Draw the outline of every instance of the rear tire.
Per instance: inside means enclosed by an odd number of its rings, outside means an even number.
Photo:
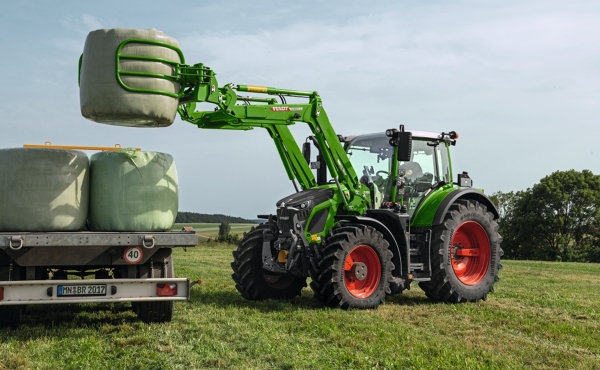
[[[357,224],[343,224],[333,229],[324,246],[318,246],[311,260],[311,276],[313,280],[311,287],[315,293],[316,299],[331,307],[340,307],[344,309],[365,309],[376,308],[379,304],[384,303],[386,295],[391,292],[389,286],[392,271],[394,266],[391,261],[392,253],[388,248],[389,244],[380,232],[369,226]]]
[[[431,300],[452,303],[486,300],[488,292],[493,292],[494,283],[499,280],[498,272],[501,267],[500,260],[503,252],[500,246],[502,239],[498,233],[498,225],[494,220],[493,216],[484,205],[472,200],[460,200],[451,206],[445,217],[444,221],[441,225],[434,227],[431,245],[431,257],[432,279],[426,282],[419,282],[419,285]]]
[[[263,240],[263,231],[268,229],[268,225],[263,224],[251,229],[238,243],[237,250],[233,252],[234,261],[230,264],[233,271],[232,277],[235,283],[236,288],[245,299],[252,300],[277,299],[290,299],[300,295],[303,288],[307,286],[305,277],[300,277],[292,274],[282,275],[271,273],[263,268],[262,254]]]

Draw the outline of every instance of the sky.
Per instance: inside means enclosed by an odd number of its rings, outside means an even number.
[[[203,1],[177,4],[160,1],[23,1],[2,2],[0,16],[0,148],[15,148],[27,143],[42,143],[134,147],[173,154],[177,166],[180,189],[180,211],[224,214],[252,218],[259,214],[274,213],[276,201],[295,192],[266,130],[235,132],[200,129],[177,118],[169,128],[135,128],[111,126],[88,121],[80,115],[77,64],[88,32],[101,28],[156,28],[178,40],[189,64],[204,63],[216,71],[219,82],[318,91],[336,132],[345,135],[378,132],[403,124],[409,129],[440,132],[456,131],[461,135],[452,153],[454,173],[468,171],[476,186],[488,193],[526,189],[556,170],[587,169],[600,175],[600,59],[600,1],[339,1]],[[309,131],[299,124],[291,129],[302,143]]]

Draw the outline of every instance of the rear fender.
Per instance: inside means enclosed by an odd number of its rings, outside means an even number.
[[[475,189],[471,188],[459,188],[448,194],[440,204],[433,219],[433,226],[442,224],[446,214],[455,202],[462,199],[474,200],[486,206],[488,212],[490,212],[494,215],[494,219],[499,219],[499,214],[494,204],[486,195]]]

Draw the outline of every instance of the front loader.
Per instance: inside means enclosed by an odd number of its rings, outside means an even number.
[[[484,301],[498,279],[502,252],[497,222],[498,212],[484,192],[474,188],[466,171],[454,177],[449,151],[459,137],[454,131],[438,133],[404,130],[403,126],[374,134],[344,137],[334,132],[318,92],[293,90],[228,83],[219,88],[214,71],[203,64],[187,65],[180,62],[124,54],[122,45],[142,43],[170,48],[183,55],[175,46],[155,41],[127,39],[117,49],[117,59],[151,60],[172,65],[172,75],[123,70],[117,62],[116,77],[124,89],[136,93],[174,96],[179,99],[178,113],[182,119],[204,129],[245,130],[264,128],[273,140],[288,176],[297,192],[280,200],[271,215],[258,215],[266,222],[246,233],[233,253],[233,280],[238,291],[248,300],[294,298],[306,286],[308,277],[316,299],[329,306],[347,308],[375,308],[385,300],[386,295],[400,293],[415,280],[431,300],[446,302]],[[159,90],[135,89],[124,84],[121,77],[127,75],[175,81],[182,87],[178,94]],[[288,127],[298,122],[306,123],[313,133],[300,148]],[[212,103],[215,109],[206,111],[197,109],[197,103]],[[306,99],[303,103],[287,104],[288,97]],[[311,146],[317,150],[316,162],[310,162]]]

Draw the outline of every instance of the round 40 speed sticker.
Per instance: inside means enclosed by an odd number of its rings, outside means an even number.
[[[126,249],[125,249],[123,257],[125,261],[129,264],[137,264],[142,260],[143,256],[143,252],[141,247],[139,246],[134,246]]]

